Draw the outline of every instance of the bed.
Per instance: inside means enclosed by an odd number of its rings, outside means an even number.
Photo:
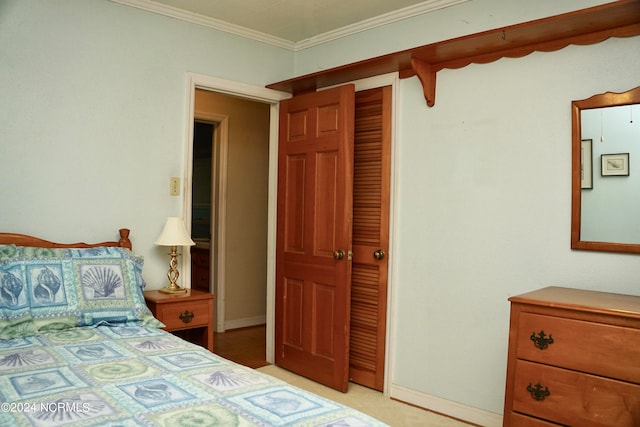
[[[143,260],[132,251],[128,230],[122,228],[119,240],[92,244],[61,244],[20,234],[0,233],[0,426],[7,426],[226,426],[384,426],[381,422],[355,410],[292,386],[275,378],[224,359],[202,348],[166,332],[145,305],[142,292],[145,285],[142,275]]]

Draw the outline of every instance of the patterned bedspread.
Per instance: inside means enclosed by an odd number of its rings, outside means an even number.
[[[159,329],[136,326],[74,328],[45,334],[0,341],[0,426],[123,426],[313,426],[384,426],[379,422],[354,410],[289,385],[277,379],[226,360]]]

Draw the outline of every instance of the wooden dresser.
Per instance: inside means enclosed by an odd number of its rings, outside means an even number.
[[[208,249],[194,247],[191,249],[192,269],[192,278],[191,285],[193,289],[205,292],[210,292],[210,250]]]
[[[590,426],[612,426],[621,427],[640,426],[640,296],[633,296],[555,287],[549,287],[510,298],[511,311],[506,390],[503,425],[532,427],[561,425],[585,427]]]

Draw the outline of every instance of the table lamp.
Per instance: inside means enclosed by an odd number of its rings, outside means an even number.
[[[159,237],[154,244],[161,246],[167,246],[171,247],[169,269],[167,275],[170,283],[159,291],[167,293],[181,293],[186,292],[186,289],[181,287],[176,283],[179,276],[177,265],[177,259],[178,255],[177,250],[177,246],[191,246],[195,244],[189,235],[186,229],[185,224],[182,218],[174,217],[168,217]]]

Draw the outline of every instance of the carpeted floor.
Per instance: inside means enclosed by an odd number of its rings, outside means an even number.
[[[260,371],[281,379],[293,385],[354,408],[386,423],[393,427],[470,427],[468,424],[415,407],[387,398],[381,393],[371,389],[350,383],[348,393],[339,392],[273,365],[257,368]]]

